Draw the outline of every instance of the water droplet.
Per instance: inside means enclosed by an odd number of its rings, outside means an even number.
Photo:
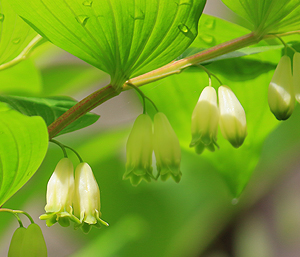
[[[239,200],[238,198],[234,198],[234,200],[233,198],[231,202],[233,206],[234,205],[238,204]]]
[[[207,19],[204,24],[205,27],[209,29],[214,29],[215,25],[215,19],[210,18],[212,19]]]
[[[3,22],[5,17],[4,14],[0,13],[0,22]]]
[[[16,44],[20,43],[21,39],[20,38],[16,38],[11,41],[15,44]]]
[[[182,23],[178,25],[179,30],[184,33],[188,33],[189,32],[189,28],[184,24],[182,24]]]
[[[91,7],[93,3],[93,1],[87,0],[82,3],[82,4],[87,7]]]
[[[191,5],[192,1],[193,0],[180,0],[179,5],[179,6],[182,5]]]
[[[214,44],[215,40],[215,38],[214,37],[210,35],[204,34],[205,35],[201,35],[201,38],[205,43],[210,44]]]
[[[133,18],[135,20],[144,20],[145,18],[145,14],[142,9],[141,9],[138,7],[136,7],[135,10],[135,14],[133,15],[130,14],[131,18]]]
[[[83,26],[85,26],[89,18],[87,15],[78,15],[76,18],[77,21]]]

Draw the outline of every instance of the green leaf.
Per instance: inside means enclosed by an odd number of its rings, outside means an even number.
[[[36,171],[45,157],[48,145],[48,134],[46,125],[43,119],[39,117],[28,117],[14,110],[2,110],[0,113],[0,164],[0,207],[29,180]]]
[[[0,0],[0,65],[9,61],[16,57],[28,44],[37,34],[34,30],[29,27],[13,10],[10,5],[10,0]]]
[[[197,29],[198,21],[205,4],[206,0],[166,0],[162,1],[156,0],[151,1],[145,0],[125,0],[121,1],[117,0],[104,1],[100,0],[15,0],[9,1],[17,13],[37,31],[56,45],[111,75],[113,85],[119,85],[132,77],[149,71],[159,67],[173,60],[189,46],[197,35]]]
[[[238,197],[241,193],[248,182],[252,173],[258,162],[262,144],[267,135],[273,130],[278,123],[269,110],[267,98],[267,89],[275,67],[280,57],[280,53],[276,52],[267,52],[245,58],[239,58],[215,62],[210,65],[206,66],[210,71],[218,76],[224,84],[229,86],[237,96],[245,110],[247,119],[248,135],[243,145],[238,149],[233,148],[222,136],[219,130],[217,142],[221,148],[213,153],[206,150],[199,158],[210,162],[224,179],[234,197]],[[161,81],[148,85],[143,88],[144,93],[152,99],[160,110],[166,114],[176,133],[180,140],[181,146],[185,149],[194,152],[194,150],[189,148],[189,144],[191,139],[190,125],[192,112],[196,104],[201,91],[204,87],[208,85],[208,76],[199,68],[192,68],[178,76],[171,76]],[[216,80],[213,80],[213,84],[217,89],[218,85]],[[182,170],[183,176],[186,171]]]
[[[222,0],[229,8],[242,17],[247,20],[251,24],[248,28],[262,35],[269,33],[281,33],[294,30],[300,30],[300,4],[299,0],[238,0],[240,1],[232,0]]]
[[[39,98],[31,97],[7,96],[0,96],[0,101],[4,102],[10,105],[14,109],[26,115],[31,116],[41,116],[45,121],[48,126],[60,116],[78,102],[68,97]],[[94,123],[99,119],[98,115],[92,113],[88,113],[71,124],[61,131],[58,135],[59,135],[75,131],[88,126]]]
[[[36,68],[32,60],[28,59],[30,60],[25,60],[14,66],[8,69],[0,70],[0,93],[24,95],[35,94],[35,95],[41,92],[41,77],[39,72]]]

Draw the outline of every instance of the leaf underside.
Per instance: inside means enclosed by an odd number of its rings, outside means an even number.
[[[203,10],[206,0],[122,0],[45,0],[10,0],[11,4],[17,13],[37,31],[56,45],[104,71],[110,74],[112,78],[112,83],[120,84],[133,76],[139,75],[157,68],[173,60],[185,50],[192,42],[196,36],[198,21]]]

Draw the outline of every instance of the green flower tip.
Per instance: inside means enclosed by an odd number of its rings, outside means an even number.
[[[269,85],[268,92],[268,103],[271,111],[278,120],[285,120],[289,118],[294,110],[295,100],[294,88],[297,90],[296,86],[293,87],[293,78],[291,70],[291,61],[289,57],[285,55],[280,60],[274,72],[274,74]],[[300,58],[298,61],[298,54],[294,58],[294,65],[296,66],[296,70],[299,64]],[[295,66],[294,69],[294,85],[298,79],[299,75],[297,75],[298,71],[295,72]]]

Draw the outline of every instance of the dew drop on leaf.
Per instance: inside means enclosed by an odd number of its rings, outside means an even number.
[[[179,30],[184,33],[188,33],[189,32],[189,28],[184,24],[182,24],[182,23],[178,25]]]
[[[206,43],[209,44],[213,44],[215,40],[213,36],[209,35],[201,35],[201,39]]]
[[[192,4],[192,0],[180,0],[179,6],[180,5],[191,5]]]
[[[215,25],[215,19],[207,19],[204,24],[205,27],[209,29],[214,29]]]
[[[145,18],[145,14],[140,8],[136,8],[136,12],[134,18],[133,16],[134,20],[144,20]]]
[[[0,13],[0,22],[3,22],[5,17],[4,14]]]
[[[233,198],[231,202],[233,206],[234,205],[238,204],[239,200],[238,198],[234,198],[234,200]]]
[[[87,0],[82,3],[82,4],[87,7],[91,7],[93,3],[93,1]]]
[[[20,43],[21,39],[20,38],[16,38],[11,41],[15,44],[16,44]]]
[[[78,15],[76,18],[77,21],[83,26],[85,26],[89,18],[87,15]]]

